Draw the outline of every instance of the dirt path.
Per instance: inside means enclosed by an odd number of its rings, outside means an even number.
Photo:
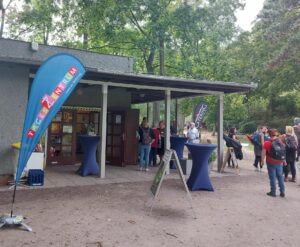
[[[207,247],[270,246],[275,247],[280,246],[298,247],[300,242],[299,230],[300,226],[300,199],[299,195],[300,189],[297,184],[287,183],[287,195],[286,199],[278,198],[270,198],[265,195],[269,188],[266,173],[257,173],[246,169],[240,176],[232,176],[212,179],[215,192],[192,192],[194,205],[198,218],[195,220],[186,200],[186,197],[179,180],[167,180],[163,184],[161,193],[151,216],[147,215],[150,196],[149,192],[150,182],[103,185],[99,186],[69,187],[57,189],[23,191],[18,193],[15,213],[21,212],[28,217],[26,222],[34,229],[33,233],[7,228],[0,231],[0,247],[31,246],[45,247],[50,246],[66,246],[109,247],[113,246],[124,247],[143,246],[148,247],[170,246]],[[0,213],[9,212],[11,192],[0,192]]]

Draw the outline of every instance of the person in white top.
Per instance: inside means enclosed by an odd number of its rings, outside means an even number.
[[[190,127],[187,133],[188,141],[190,143],[199,143],[199,132],[195,126],[195,123],[191,122],[190,125]]]

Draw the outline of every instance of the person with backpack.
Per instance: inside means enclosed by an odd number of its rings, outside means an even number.
[[[295,118],[294,123],[295,121],[294,132],[297,138],[298,144],[300,143],[300,118]],[[298,145],[296,157],[296,161],[299,161],[300,153],[300,145]]]
[[[260,168],[261,170],[264,164],[261,158],[263,145],[265,140],[267,140],[267,138],[265,138],[265,134],[267,131],[268,130],[266,126],[261,126],[263,127],[258,127],[257,131],[251,136],[251,143],[253,144],[254,148],[255,159],[253,165],[256,169],[258,172],[258,163]]]
[[[258,169],[258,164],[260,165],[260,169],[262,169],[263,165],[261,158],[262,148],[264,141],[264,137],[263,130],[262,132],[263,127],[258,127],[257,131],[253,133],[253,134],[251,137],[251,143],[252,143],[254,147],[254,151],[255,159],[253,165],[256,169],[257,171]]]
[[[272,129],[268,131],[271,139],[264,142],[263,146],[262,155],[262,162],[266,157],[266,161],[268,172],[270,183],[271,190],[267,194],[267,195],[272,197],[276,197],[276,179],[278,182],[280,191],[280,195],[281,197],[285,197],[285,190],[283,174],[283,165],[286,165],[286,160],[285,162],[286,154],[285,146],[284,144],[279,137],[279,133],[276,129]]]
[[[283,169],[285,177],[285,182],[289,181],[292,182],[296,182],[296,169],[295,167],[296,153],[298,145],[298,141],[296,136],[294,132],[294,128],[291,126],[286,126],[286,133],[284,137],[284,141],[286,146],[286,161],[287,165],[283,167]],[[290,170],[291,171],[292,177],[292,179],[288,180],[288,175]]]
[[[149,126],[147,121],[143,121],[139,129],[139,133],[140,139],[139,138],[140,148],[140,157],[139,162],[140,166],[139,167],[140,171],[141,171],[145,170],[146,172],[149,171],[149,167],[148,169],[149,163],[149,159],[151,147],[151,145],[155,138],[154,134],[152,130]]]

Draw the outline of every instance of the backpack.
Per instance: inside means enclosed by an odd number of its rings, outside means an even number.
[[[294,150],[293,151],[297,150],[297,144],[296,140],[294,136],[288,136],[286,142],[286,148],[290,150]]]
[[[275,160],[285,160],[286,158],[286,151],[285,146],[279,139],[275,139],[270,142],[272,142],[270,150],[270,157]]]
[[[260,140],[261,137],[259,133],[257,132],[255,132],[252,136],[252,140],[254,145],[261,145],[261,138]]]
[[[150,129],[147,130],[147,131],[143,129],[142,128],[143,135],[142,144],[147,145],[151,144],[152,140],[151,136],[150,135]]]

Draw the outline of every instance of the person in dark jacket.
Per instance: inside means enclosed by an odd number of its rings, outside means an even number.
[[[237,131],[235,127],[231,128],[230,128],[228,133],[228,137],[230,138],[234,141],[238,143],[239,143],[239,141],[236,135]],[[231,159],[231,155],[229,155],[227,162],[228,163],[228,167],[231,167],[230,162],[231,161],[232,161],[232,166],[234,169],[234,164],[232,159]],[[234,151],[237,157],[236,147],[235,149],[233,145]]]
[[[295,118],[295,121],[294,132],[297,138],[298,144],[300,143],[300,118]],[[299,161],[300,153],[300,145],[298,145],[296,157],[296,161]]]
[[[153,131],[149,126],[147,121],[146,120],[142,122],[142,124],[139,129],[139,133],[140,139],[139,137],[140,151],[140,157],[139,162],[141,172],[142,170],[149,171],[149,167],[148,169],[149,163],[149,159],[151,147],[152,142],[156,139],[155,138]]]
[[[262,152],[262,148],[265,140],[265,134],[268,130],[266,126],[261,126],[263,127],[258,127],[258,131],[254,134],[257,135],[256,140],[255,139],[253,134],[252,139],[252,143],[254,146],[254,150],[255,158],[253,166],[255,167],[258,172],[258,163],[260,167],[261,170],[263,166],[263,163],[261,159]]]
[[[159,124],[158,131],[159,129],[161,140],[160,147],[158,148],[157,153],[159,155],[160,161],[162,160],[164,153],[165,145],[164,147],[165,133],[165,125],[164,121],[160,121]]]
[[[284,137],[284,141],[286,145],[286,161],[287,165],[283,167],[283,169],[285,177],[285,182],[289,181],[291,182],[296,182],[296,169],[295,167],[296,153],[298,145],[298,141],[296,136],[294,132],[294,130],[292,126],[286,126],[286,133]],[[292,179],[288,180],[288,175],[290,171],[292,175]]]

